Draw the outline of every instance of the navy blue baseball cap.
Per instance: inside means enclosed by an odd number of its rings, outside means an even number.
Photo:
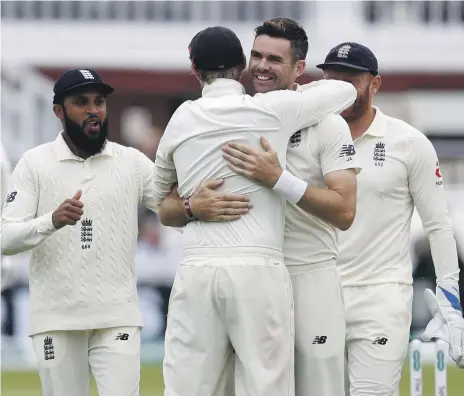
[[[95,89],[105,95],[111,94],[114,90],[111,86],[103,82],[101,77],[95,70],[87,68],[82,68],[78,69],[72,69],[65,72],[56,80],[54,87],[54,94],[53,102],[54,104],[58,103],[68,95],[77,90],[85,89],[86,87]]]
[[[220,26],[214,27],[209,27],[201,31],[194,36],[189,45],[190,59],[195,70],[216,71],[226,70],[246,63],[241,42],[235,33],[230,29]]]
[[[318,68],[324,70],[336,67],[340,67],[359,71],[368,72],[374,75],[378,75],[378,63],[377,59],[371,50],[365,46],[354,42],[344,42],[331,49],[326,57],[325,62],[316,66]]]

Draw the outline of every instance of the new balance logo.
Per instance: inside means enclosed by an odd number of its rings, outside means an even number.
[[[53,340],[51,337],[46,337],[44,340],[44,359],[47,360],[51,360],[55,359],[54,351]]]
[[[327,337],[325,336],[316,336],[313,341],[312,344],[325,344],[327,339]]]
[[[125,333],[118,333],[118,334],[115,339],[116,340],[123,340],[125,341],[129,339],[129,334]]]
[[[377,337],[373,342],[372,344],[385,345],[388,341],[388,339],[386,338]]]
[[[14,201],[17,194],[17,191],[14,191],[12,192],[8,194],[7,193],[6,200],[6,204],[10,203]]]
[[[354,145],[349,144],[351,145],[343,145],[341,149],[340,150],[339,158],[346,156],[349,159],[347,160],[351,160],[351,157],[355,155],[356,153]]]
[[[81,74],[82,74],[85,79],[94,79],[94,77],[92,73],[88,70],[79,70]]]

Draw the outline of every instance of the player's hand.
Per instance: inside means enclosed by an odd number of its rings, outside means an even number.
[[[201,185],[190,198],[190,208],[194,216],[201,221],[232,221],[237,220],[243,215],[247,213],[251,205],[247,196],[240,194],[218,192],[214,190],[223,184],[224,180],[209,180]]]
[[[53,224],[56,229],[59,229],[67,225],[75,225],[80,219],[83,214],[83,204],[80,200],[82,193],[80,189],[72,199],[67,199],[53,212],[52,217]]]
[[[427,326],[421,337],[425,341],[431,341],[435,339],[441,339],[448,343],[449,347],[449,355],[456,363],[459,368],[464,368],[464,320],[462,316],[462,310],[459,299],[458,286],[453,287],[453,283],[457,284],[457,282],[448,282],[443,282],[438,286],[435,294],[431,289],[426,289],[424,295],[427,306],[433,317]],[[445,287],[441,287],[442,283]]]
[[[240,143],[232,142],[223,147],[223,157],[228,163],[231,170],[238,174],[271,188],[276,184],[283,171],[278,158],[277,154],[267,140],[261,137],[259,142],[265,151],[261,151]]]

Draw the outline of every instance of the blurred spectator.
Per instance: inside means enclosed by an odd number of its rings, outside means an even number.
[[[125,143],[140,150],[153,160],[155,159],[156,151],[162,134],[161,130],[153,125],[152,121],[152,117],[148,109],[134,106],[126,108],[121,117],[121,137]]]
[[[139,218],[139,236],[136,259],[136,270],[138,278],[138,292],[144,323],[142,334],[143,340],[152,340],[164,337],[166,326],[166,318],[170,294],[176,270],[181,260],[180,234],[173,239],[172,230],[162,226],[156,215],[149,211],[143,210]]]

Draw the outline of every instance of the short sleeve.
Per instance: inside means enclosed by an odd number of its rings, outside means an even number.
[[[324,176],[333,171],[348,169],[353,169],[358,173],[362,170],[357,157],[356,152],[348,124],[340,115],[330,115],[317,126],[318,140],[320,144],[319,151],[322,172]],[[308,133],[314,133],[315,131],[310,132]]]

